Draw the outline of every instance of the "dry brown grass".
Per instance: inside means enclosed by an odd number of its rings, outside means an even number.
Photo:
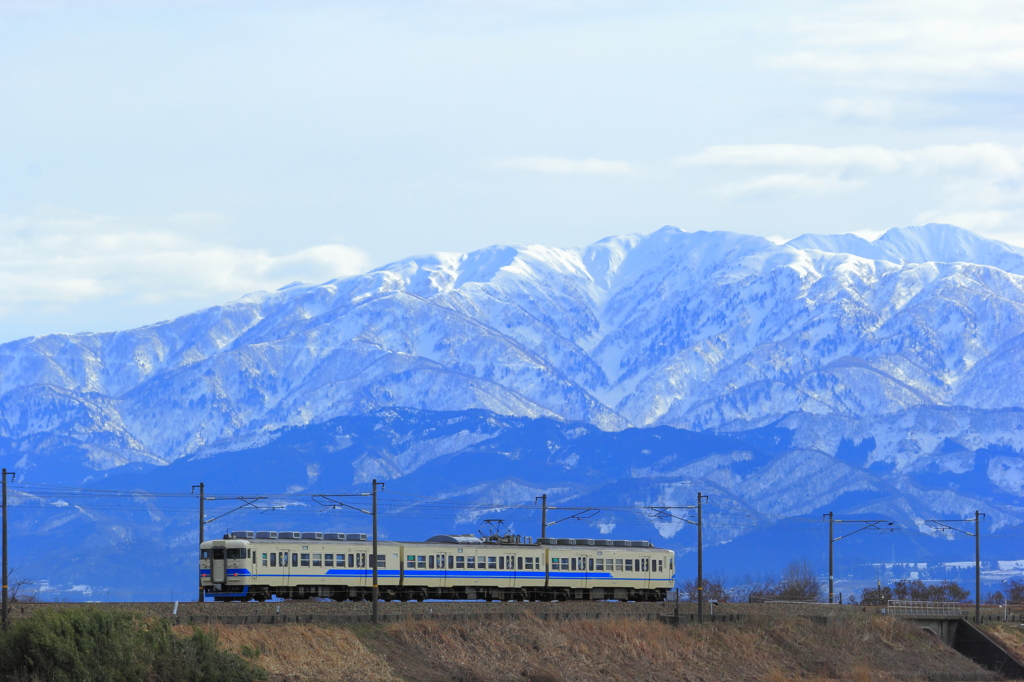
[[[334,627],[326,628],[308,625],[238,626],[211,625],[201,629],[216,632],[221,648],[240,653],[244,647],[261,652],[254,661],[267,671],[274,680],[307,680],[321,682],[400,682],[400,678],[394,676],[386,660],[370,651],[350,629]],[[191,626],[175,626],[174,630],[179,634],[186,634],[191,631]]]
[[[244,646],[260,650],[258,661],[275,680],[387,682],[403,680],[422,682],[634,682],[676,680],[681,682],[802,681],[877,682],[932,679],[993,680],[994,676],[911,625],[886,618],[851,618],[842,623],[820,625],[803,618],[753,619],[744,623],[674,627],[657,622],[633,620],[597,620],[544,621],[529,617],[517,620],[455,622],[438,620],[408,621],[381,627],[322,627],[307,625],[255,626],[213,626],[224,648],[240,652]]]
[[[801,618],[792,618],[679,628],[648,621],[584,621],[548,622],[532,619],[487,623],[405,622],[391,627],[370,646],[378,651],[387,650],[396,675],[427,682],[457,679],[484,682],[554,679],[564,682],[690,680],[698,682],[821,680],[877,680],[942,678],[968,680],[988,680],[996,677],[913,627],[899,621],[859,618],[840,624],[818,625]]]

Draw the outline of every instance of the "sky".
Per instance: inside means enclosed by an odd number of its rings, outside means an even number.
[[[855,233],[872,238],[892,227],[946,221],[996,239],[1024,246],[1024,4],[1018,1],[742,2],[499,0],[347,2],[0,0],[0,342],[32,335],[125,329],[159,321],[259,290],[356,274],[401,258],[436,251],[464,252],[498,243],[587,244],[612,234],[647,233],[669,224],[687,230],[729,230],[784,240],[805,233]]]

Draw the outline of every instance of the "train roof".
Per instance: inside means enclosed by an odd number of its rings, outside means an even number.
[[[612,548],[623,549],[629,548],[650,549],[655,548],[652,542],[645,540],[625,540],[574,538],[540,538],[535,541],[532,537],[514,535],[482,537],[467,534],[457,535],[442,534],[433,536],[424,541],[404,541],[379,539],[378,544],[449,544],[484,547],[536,547],[540,546]],[[364,533],[318,532],[272,531],[234,531],[223,536],[222,540],[241,540],[251,542],[347,542],[370,543],[371,539]]]

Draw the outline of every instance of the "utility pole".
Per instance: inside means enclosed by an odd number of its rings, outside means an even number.
[[[935,520],[925,520],[924,523],[936,530],[943,531],[952,531],[962,533],[969,536],[975,536],[975,622],[980,624],[980,607],[981,593],[980,570],[980,519],[986,517],[986,514],[976,510],[973,519]],[[948,524],[970,522],[974,521],[974,534]]]
[[[7,481],[8,471],[4,467],[1,474],[2,478],[2,506],[3,510],[2,525],[2,607],[2,626],[3,630],[7,630],[9,626],[8,581],[9,576],[8,569],[8,513],[7,490]],[[10,471],[11,480],[15,480],[15,473]]]
[[[702,528],[702,503],[708,500],[708,496],[697,492],[697,506],[658,506],[645,508],[655,512],[654,519],[661,519],[672,518],[693,525],[697,526],[697,583],[698,605],[698,623],[703,623],[703,551]],[[673,514],[668,510],[690,510],[697,509],[697,522],[684,517]],[[678,583],[676,586],[678,595]]]
[[[372,624],[378,624],[378,603],[379,597],[378,574],[378,522],[377,499],[377,489],[378,483],[376,479],[373,479],[372,484],[373,488],[372,493],[372,550],[373,554],[372,569],[372,609],[371,620]],[[385,485],[381,483],[381,490]]]
[[[192,486],[192,493],[194,493],[197,487],[199,490],[199,532],[200,558],[202,555],[201,545],[204,541],[205,515],[204,516],[205,486],[202,481],[198,486]],[[198,602],[205,602],[205,594],[202,585],[202,576],[200,573],[199,583]]]
[[[372,479],[373,490],[369,493],[343,494],[327,495],[319,494],[313,496],[314,501],[326,507],[337,509],[346,508],[365,514],[372,515],[372,555],[371,559],[372,577],[372,591],[371,624],[378,624],[378,605],[379,595],[378,572],[378,523],[377,500],[377,488],[379,484],[381,490],[385,489],[385,483]],[[338,497],[365,497],[372,496],[372,510],[368,511],[339,500]]]
[[[538,499],[542,501],[542,514],[541,533],[540,538],[546,538],[547,520],[547,495],[546,493],[542,495],[535,498],[535,503]]]
[[[975,568],[976,585],[975,594],[976,598],[975,603],[975,622],[980,624],[980,594],[981,590],[980,583],[980,512],[976,509],[974,518],[975,524],[975,530],[974,534],[976,555]]]
[[[829,577],[828,600],[829,605],[833,603],[834,589],[834,574],[833,565],[834,543],[833,533],[834,515],[830,510],[827,515],[829,522],[829,558],[828,573]]]
[[[241,509],[250,508],[265,511],[273,510],[281,507],[267,507],[263,508],[256,506],[258,501],[268,499],[264,496],[243,496],[219,498],[215,497],[206,497],[205,492],[205,485],[202,481],[199,485],[192,485],[192,495],[199,489],[199,529],[200,559],[202,555],[201,545],[205,538],[205,525],[218,520]],[[230,499],[242,502],[239,506],[210,519],[205,519],[205,500],[221,500]],[[205,602],[205,595],[202,585],[202,575],[200,575],[198,602]]]
[[[698,607],[698,624],[703,624],[703,604],[704,598],[703,585],[703,552],[702,529],[702,500],[707,500],[708,496],[702,496],[700,492],[697,493],[697,537],[698,568],[697,579]]]
[[[600,512],[600,510],[592,507],[548,507],[547,502],[547,494],[535,497],[535,500],[542,500],[542,511],[541,538],[546,538],[546,530],[549,526],[569,520],[583,520],[591,518]],[[547,522],[547,514],[549,510],[573,511],[576,512],[568,516],[551,522]]]
[[[864,530],[873,529],[883,530],[880,524],[894,525],[894,523],[886,520],[839,520],[834,518],[834,512],[830,512],[823,514],[823,518],[828,518],[829,524],[829,579],[828,602],[830,604],[834,603],[834,543],[842,539],[850,536]],[[851,523],[864,524],[863,526],[845,535],[838,537],[834,537],[833,523]]]

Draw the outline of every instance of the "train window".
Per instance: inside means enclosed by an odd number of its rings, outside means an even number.
[[[518,570],[523,570],[523,565],[524,561],[523,557],[519,557],[518,560]]]
[[[252,564],[255,566],[257,562],[257,557],[255,552],[254,551],[251,553],[252,557]]]
[[[417,556],[417,568],[423,569],[427,568],[426,556]],[[431,556],[431,564],[433,563],[433,559]]]
[[[466,568],[469,570],[476,570],[475,560],[475,556],[466,556]]]
[[[659,559],[658,562],[658,572],[663,572],[664,570],[664,564],[663,560]]]
[[[499,563],[498,567],[500,571],[505,569],[505,558],[506,557],[502,556],[498,558]]]
[[[496,561],[497,557],[491,556],[488,559],[488,563],[487,568],[490,570],[497,570],[497,566]]]
[[[212,551],[214,560],[224,560],[224,548],[214,548]]]
[[[551,570],[554,571],[559,571],[560,569],[560,563],[559,559],[553,557],[552,561]]]
[[[267,553],[262,553],[262,566],[267,566],[268,564],[268,559],[267,561],[268,556]]]
[[[336,554],[336,567],[343,567],[346,565],[345,558],[345,554]]]
[[[575,571],[577,568],[577,560],[574,556],[574,558],[571,558],[571,570]]]
[[[354,558],[356,556],[353,554],[349,554],[348,557],[348,566],[351,568],[357,567],[356,566]]]
[[[465,569],[465,557],[461,556],[456,556],[458,557],[454,557],[455,561],[455,565],[456,569]]]
[[[433,569],[435,568],[435,557],[431,554],[428,559],[428,568]]]
[[[416,567],[416,563],[415,556],[413,555],[408,555],[407,558],[407,568],[414,568]]]
[[[589,561],[589,570],[591,571],[595,570],[594,558],[590,558]]]
[[[629,559],[625,559],[625,566],[624,570],[628,572],[634,571],[633,570],[633,560]]]
[[[670,571],[673,570],[673,563],[674,563],[672,558],[670,558],[669,563],[669,569]]]
[[[562,558],[561,561],[561,570],[564,571],[568,571],[569,569],[569,559],[567,558]]]
[[[276,567],[277,565],[277,554],[275,553],[270,553],[270,566],[272,567]]]
[[[623,560],[621,559],[615,559],[615,570],[618,571],[622,571],[623,569]]]
[[[201,559],[206,560],[210,559],[210,550],[208,549],[204,549],[202,550],[201,551]]]
[[[604,561],[602,558],[598,558],[597,560],[596,558],[596,570],[603,571],[604,569]]]
[[[454,556],[449,554],[447,564],[448,562],[448,569],[453,569],[454,567]]]
[[[377,555],[377,568],[386,568],[386,555]]]
[[[317,566],[321,566],[321,555],[319,554],[313,554],[312,557],[312,566],[317,567]]]
[[[301,556],[301,566],[306,567],[310,566],[310,554],[304,552]]]
[[[329,553],[324,555],[324,567],[333,567],[334,563],[333,559],[334,555]]]

